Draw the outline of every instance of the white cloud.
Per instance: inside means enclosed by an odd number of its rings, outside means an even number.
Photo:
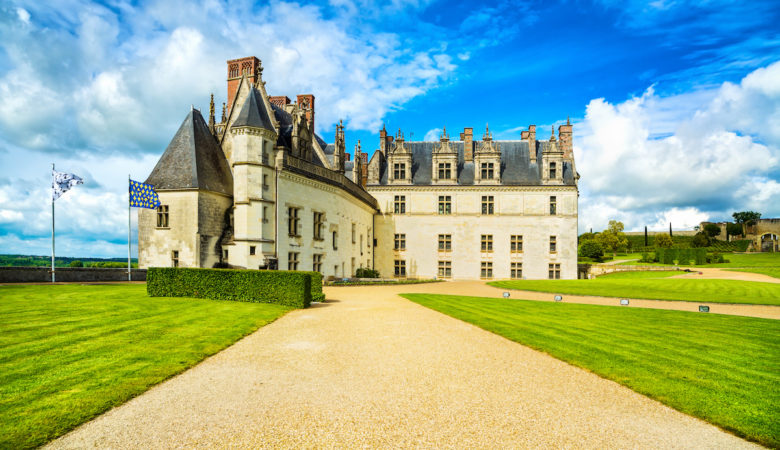
[[[424,135],[423,141],[438,141],[440,138],[442,132],[442,128],[434,128],[430,130]]]
[[[30,20],[30,15],[28,11],[27,11],[23,8],[16,8],[17,15],[20,21],[26,24],[29,24]]]
[[[641,229],[644,225],[655,226],[672,221],[674,226],[692,226],[700,220],[726,220],[734,210],[752,209],[763,212],[765,217],[780,215],[780,189],[776,179],[780,165],[780,61],[747,75],[739,84],[725,83],[717,89],[659,98],[651,87],[640,97],[635,97],[618,104],[612,104],[600,98],[588,103],[585,120],[575,126],[575,156],[581,179],[582,200],[580,205],[581,229],[603,229],[609,219],[622,220],[628,229]]]

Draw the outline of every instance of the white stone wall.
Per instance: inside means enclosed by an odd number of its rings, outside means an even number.
[[[493,261],[493,279],[510,278],[510,262],[522,262],[523,276],[528,279],[547,279],[549,263],[561,264],[561,279],[577,279],[577,187],[562,186],[548,187],[482,186],[432,187],[368,186],[368,191],[378,200],[382,213],[376,217],[376,236],[378,243],[375,263],[382,276],[391,277],[394,273],[394,260],[406,260],[407,277],[436,278],[439,261],[452,261],[452,279],[480,279],[481,261]],[[438,195],[452,196],[452,214],[438,215]],[[492,195],[495,200],[493,215],[481,215],[481,199],[482,195]],[[438,234],[452,234],[452,252],[438,251]],[[510,235],[523,235],[523,253],[510,254]],[[406,214],[393,214],[394,195],[406,195]],[[493,252],[481,253],[481,238],[483,234],[493,236]],[[406,251],[394,251],[394,237],[396,233],[406,234]],[[557,215],[549,215],[549,202],[551,194],[557,197]],[[557,253],[549,253],[550,236],[556,236]]]
[[[283,171],[279,173],[278,222],[278,243],[279,269],[286,270],[288,266],[288,252],[299,252],[298,270],[312,270],[314,254],[323,254],[322,272],[325,277],[334,276],[339,277],[352,276],[358,267],[373,267],[373,208],[335,186],[294,173]],[[300,207],[299,216],[300,222],[299,233],[300,237],[290,237],[288,231],[288,207]],[[314,211],[325,213],[323,240],[314,240]],[[337,232],[337,249],[333,249],[333,231]],[[353,224],[355,229],[355,238],[353,244],[352,235]]]
[[[158,196],[162,204],[169,206],[169,228],[157,228],[157,210],[138,208],[139,258],[139,268],[158,267],[172,267],[172,251],[179,251],[179,267],[199,267],[199,245],[197,220],[198,216],[198,191],[158,191]]]

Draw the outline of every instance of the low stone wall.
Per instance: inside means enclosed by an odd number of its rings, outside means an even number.
[[[56,270],[56,282],[91,282],[114,281],[127,281],[127,268],[58,268]],[[51,269],[47,267],[0,267],[0,283],[26,283],[47,282],[51,282]],[[132,269],[132,281],[146,281],[146,269]]]
[[[614,272],[629,271],[673,271],[678,270],[677,267],[663,266],[639,265],[598,264],[578,264],[578,279],[588,279]]]

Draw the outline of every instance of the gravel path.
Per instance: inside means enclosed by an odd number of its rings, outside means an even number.
[[[405,300],[394,294],[433,287],[467,294],[477,283],[435,285],[327,288],[328,303],[290,313],[188,371],[160,385],[50,444],[51,448],[107,448],[236,447],[332,448],[377,447],[482,448],[569,447],[602,448],[746,448],[755,446],[702,421],[683,414],[610,381],[503,338]]]

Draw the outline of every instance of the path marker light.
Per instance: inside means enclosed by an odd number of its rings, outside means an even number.
[[[629,305],[629,299],[627,299],[623,298],[625,299],[620,299],[620,305],[626,306]]]
[[[560,295],[555,295],[554,297],[554,301],[558,302],[562,301],[562,296]]]
[[[508,292],[503,292],[503,296],[504,298],[508,298],[510,297],[510,293]]]
[[[700,313],[701,312],[705,312],[706,313],[710,311],[710,307],[705,305],[700,305],[698,309]]]

